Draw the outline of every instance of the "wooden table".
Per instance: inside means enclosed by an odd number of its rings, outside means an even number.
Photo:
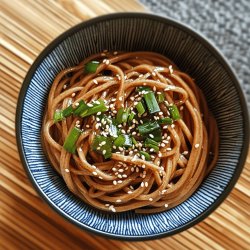
[[[143,6],[132,0],[128,0],[125,5],[120,1],[96,0],[92,1],[62,0],[55,1],[17,0],[0,0],[1,10],[1,45],[1,64],[0,127],[0,147],[1,151],[0,162],[1,177],[0,204],[0,249],[117,249],[141,249],[145,250],[154,249],[239,249],[250,249],[249,220],[249,206],[250,152],[243,172],[239,181],[231,194],[217,210],[205,220],[194,227],[177,235],[160,240],[141,242],[123,242],[110,240],[87,233],[69,223],[56,213],[50,209],[48,205],[44,203],[35,191],[27,177],[20,162],[16,144],[15,131],[15,116],[18,94],[24,78],[30,66],[45,46],[57,36],[72,26],[82,21],[102,14],[119,11],[146,11]]]

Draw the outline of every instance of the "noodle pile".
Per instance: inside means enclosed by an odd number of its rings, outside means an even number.
[[[219,138],[216,122],[208,109],[206,101],[202,92],[188,75],[178,70],[174,63],[162,55],[151,52],[111,52],[105,51],[87,58],[78,65],[64,70],[57,75],[52,85],[49,95],[44,117],[42,131],[42,140],[44,149],[50,162],[55,169],[63,178],[70,191],[76,195],[85,202],[101,210],[119,212],[134,210],[138,213],[154,213],[167,210],[179,204],[188,198],[197,188],[216,163],[218,155],[218,144]],[[138,131],[139,126],[147,122],[156,123],[163,118],[171,116],[168,109],[172,104],[178,108],[180,119],[173,120],[172,124],[160,124],[161,138],[155,145],[158,151],[144,145],[146,138],[154,139],[154,135],[150,134],[145,138]],[[129,138],[133,138],[133,145],[128,147],[122,146],[116,147],[109,126],[100,114],[115,120],[120,109],[136,114],[130,123],[126,121],[116,125],[120,134],[126,134]],[[90,108],[95,104],[100,104],[99,100],[103,100],[107,110],[84,117],[80,117],[72,114],[56,122],[54,113],[71,106],[74,110],[78,107],[82,99]],[[165,101],[159,102],[159,111],[151,115],[147,109],[143,114],[139,115],[136,107],[149,88],[155,96],[163,95]],[[73,154],[64,148],[65,141],[74,127],[79,129],[81,133],[77,139]],[[99,62],[95,72],[86,73],[86,65],[93,60]],[[112,145],[112,154],[105,159],[106,150],[99,151],[111,141]],[[107,140],[99,141],[97,148],[93,148],[98,136]],[[143,152],[147,153],[151,158],[146,160]],[[137,90],[141,87],[146,87],[146,90]]]

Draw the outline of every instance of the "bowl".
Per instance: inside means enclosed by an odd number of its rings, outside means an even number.
[[[244,165],[249,143],[249,123],[247,107],[242,91],[235,75],[225,59],[212,44],[199,34],[185,25],[171,19],[150,14],[138,13],[116,13],[95,18],[79,24],[65,32],[45,48],[32,65],[25,79],[20,92],[17,108],[16,125],[16,135],[20,156],[24,167],[35,188],[43,199],[57,212],[74,224],[82,228],[101,235],[124,240],[146,240],[176,234],[196,224],[205,218],[220,205],[230,192],[238,179]],[[193,77],[206,96],[209,107],[217,121],[220,135],[219,156],[216,166],[191,197],[179,205],[165,212],[154,214],[145,215],[132,212],[116,213],[106,213],[89,206],[75,196],[69,191],[61,177],[54,170],[47,161],[41,145],[41,129],[43,114],[51,84],[56,75],[63,69],[79,63],[84,58],[90,55],[104,50],[139,51],[145,50],[158,52],[172,59],[180,69]]]

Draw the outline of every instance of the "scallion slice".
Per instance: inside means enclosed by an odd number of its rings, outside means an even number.
[[[122,134],[118,136],[114,141],[114,145],[118,147],[131,147],[132,145],[132,140],[130,136],[125,134]]]
[[[100,63],[101,62],[95,61],[91,61],[87,63],[86,62],[85,68],[85,72],[88,73],[95,73]]]
[[[164,125],[164,124],[169,125],[171,125],[173,123],[173,119],[169,117],[163,117],[165,118],[160,118],[158,121],[158,123]]]
[[[63,112],[62,110],[56,110],[54,114],[53,119],[55,123],[60,121],[64,119]]]
[[[82,132],[79,128],[75,127],[74,126],[68,135],[65,141],[63,146],[65,150],[73,154],[75,154],[76,148],[76,143],[79,137]]]
[[[155,141],[149,138],[147,138],[144,143],[145,146],[150,148],[154,149],[154,152],[158,152],[159,150],[158,142]]]
[[[149,161],[151,159],[149,154],[147,152],[141,151],[139,152],[141,156],[144,156],[146,161]]]
[[[96,135],[91,146],[92,150],[96,151],[98,153],[103,155],[105,159],[107,159],[111,157],[112,153],[112,138],[99,135]]]
[[[139,114],[142,115],[145,111],[145,109],[142,103],[143,102],[139,102],[136,106],[136,108]]]
[[[144,99],[145,101],[150,114],[152,114],[160,111],[160,109],[154,94],[154,92],[151,92],[144,94]]]
[[[172,104],[171,103],[168,107],[169,112],[171,117],[174,121],[177,120],[179,120],[181,118],[179,112],[179,111],[176,105]]]
[[[165,98],[164,94],[163,93],[159,93],[158,95],[157,93],[157,99],[158,103],[160,103],[164,102]]]
[[[88,107],[86,103],[82,100],[81,101],[80,99],[79,104],[75,110],[73,112],[74,115],[78,116],[86,110],[88,109]]]
[[[153,121],[148,121],[150,122],[147,122],[138,126],[139,133],[142,135],[150,133],[153,131],[158,129],[159,131],[160,127],[159,124],[155,121],[151,122]]]
[[[84,118],[83,117],[91,116],[89,115],[95,114],[99,112],[106,112],[108,109],[105,104],[103,100],[101,99],[100,99],[97,101],[92,103],[91,106],[87,104],[88,108],[81,113],[80,116],[80,117]]]

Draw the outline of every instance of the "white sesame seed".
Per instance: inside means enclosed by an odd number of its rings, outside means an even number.
[[[117,199],[116,202],[121,202],[123,200]]]
[[[120,180],[116,181],[120,184],[122,183],[122,180]]]
[[[184,107],[182,106],[181,105],[180,110],[183,110]]]
[[[188,154],[188,151],[185,151],[181,154],[186,155]]]
[[[63,87],[63,89],[66,89],[67,87],[66,83]]]
[[[106,207],[109,207],[111,205],[109,204],[105,204]]]
[[[116,210],[113,206],[111,209],[112,212],[116,212]]]
[[[199,144],[195,144],[195,148],[198,148],[199,146]]]
[[[176,126],[173,124],[172,123],[171,128],[174,128]]]
[[[102,179],[104,178],[100,176],[97,178]]]
[[[168,206],[168,204],[163,205],[167,208]]]
[[[92,171],[93,175],[97,175],[97,172],[93,172]]]
[[[160,143],[161,147],[165,147],[166,146],[165,143],[161,143],[161,145]]]
[[[71,96],[73,97],[77,94],[74,93],[73,92]]]
[[[148,182],[145,182],[145,187],[148,187]]]
[[[117,185],[117,181],[115,179],[113,182],[114,185]]]
[[[153,134],[149,134],[150,139],[151,138],[154,138],[154,135]]]
[[[133,193],[130,189],[127,193],[129,194]]]
[[[79,148],[79,151],[82,152],[82,148]]]
[[[98,113],[97,111],[97,115],[101,115],[101,114],[100,110]]]
[[[141,182],[141,187],[144,187],[144,182]]]
[[[127,178],[127,175],[125,174],[122,175],[123,178]]]
[[[156,73],[154,72],[151,73],[153,74],[151,75],[156,76]]]
[[[86,105],[89,107],[93,107],[93,104],[89,103]]]
[[[121,102],[123,99],[123,97],[121,96],[118,98]]]
[[[117,55],[118,53],[119,52],[115,51],[114,50],[113,55]]]
[[[68,170],[66,167],[65,172],[69,173],[70,172],[69,169]]]
[[[169,65],[169,70],[171,75],[173,73],[173,69],[172,65]]]
[[[163,125],[163,129],[167,129],[168,127],[166,124],[164,127]]]
[[[139,168],[137,166],[136,168],[136,172],[138,173],[139,172]]]
[[[121,180],[122,176],[123,175],[118,174],[118,178],[120,178]]]
[[[153,201],[153,198],[149,198],[149,201]]]
[[[166,148],[167,151],[171,151],[172,149],[173,148],[168,148],[170,147]]]
[[[132,167],[131,170],[131,172],[134,172],[134,167]]]
[[[160,151],[158,154],[158,157],[162,157],[162,153]]]
[[[153,89],[154,93],[156,90],[156,86],[154,86]]]

